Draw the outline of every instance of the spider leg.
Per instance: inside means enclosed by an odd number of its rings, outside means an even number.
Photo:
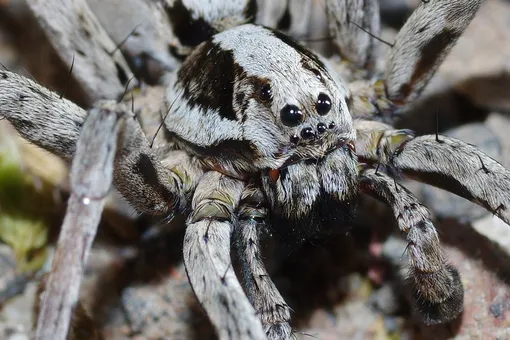
[[[483,0],[434,0],[421,3],[408,19],[397,35],[386,64],[385,81],[387,98],[397,104],[403,104],[412,101],[418,97],[448,53],[469,24],[478,10]]]
[[[361,191],[375,197],[391,207],[401,231],[406,234],[408,244],[407,251],[409,255],[410,267],[409,274],[414,284],[413,295],[416,307],[426,324],[436,324],[451,320],[458,316],[463,310],[463,299],[464,293],[462,284],[457,270],[446,261],[440,246],[438,234],[430,218],[430,214],[427,208],[421,204],[413,194],[404,187],[394,182],[393,178],[381,172],[377,173],[372,169],[367,169],[360,177],[360,187]]]
[[[379,4],[377,0],[326,0],[325,2],[330,30],[335,42],[339,49],[340,55],[357,66],[369,70],[374,70],[378,52],[379,43],[376,38],[380,35],[380,27]]]
[[[0,116],[8,119],[22,137],[43,148],[67,160],[71,160],[74,154],[80,130],[87,116],[87,112],[68,100],[60,99],[56,93],[52,92],[27,78],[5,70],[0,70]]]
[[[125,116],[123,111],[110,102],[102,102],[95,108],[89,111],[89,115],[84,124],[83,129],[77,144],[75,157],[72,165],[71,176],[71,195],[68,202],[68,207],[58,242],[57,249],[39,314],[35,339],[66,339],[73,310],[78,300],[79,289],[83,273],[83,268],[88,256],[97,228],[109,189],[111,185],[117,139],[121,123]]]
[[[471,21],[482,3],[482,0],[439,0],[427,2],[423,1],[408,19],[397,35],[386,63],[384,81],[375,79],[357,80],[349,84],[352,95],[349,107],[351,114],[357,118],[381,118],[388,121],[394,121],[394,114],[399,106],[415,100],[426,86],[442,62]],[[359,30],[362,34],[369,35]]]
[[[390,170],[408,177],[443,189],[465,198],[483,207],[499,217],[509,225],[510,223],[510,172],[499,163],[479,150],[474,146],[453,138],[440,135],[425,135],[414,138],[412,131],[408,130],[395,130],[383,123],[358,120],[354,122],[358,137],[356,144],[357,153],[360,161],[368,163],[375,163],[389,166]]]
[[[43,148],[70,161],[75,154],[77,140],[88,113],[71,102],[50,91],[31,80],[8,71],[0,71],[0,117],[5,117],[15,127],[22,137]],[[124,197],[140,211],[156,215],[166,215],[175,209],[182,209],[186,201],[181,192],[183,178],[176,172],[168,171],[159,160],[158,155],[151,149],[148,141],[134,115],[131,113],[130,119],[122,119],[122,135],[115,158],[114,177],[114,183]],[[126,114],[130,111],[126,109]]]
[[[235,210],[238,205],[244,187],[244,183],[216,172],[209,172],[204,174],[197,187],[192,202],[192,211],[188,218],[183,247],[184,261],[189,279],[196,295],[216,329],[220,339],[266,339],[261,323],[253,307],[247,298],[234,272],[230,255],[230,245],[235,219]]]
[[[459,140],[444,136],[426,135],[417,137],[402,144],[389,158],[389,165],[405,176],[446,190],[465,198],[483,207],[510,225],[510,172],[499,163],[473,146]]]
[[[261,230],[267,227],[265,224],[267,219],[267,208],[264,206],[265,198],[261,190],[254,186],[247,186],[243,192],[241,199],[236,230],[236,244],[238,255],[243,271],[244,285],[246,289],[248,297],[260,318],[266,334],[269,340],[290,339],[292,334],[292,330],[289,324],[291,308],[287,305],[268,274],[260,254],[260,238]]]

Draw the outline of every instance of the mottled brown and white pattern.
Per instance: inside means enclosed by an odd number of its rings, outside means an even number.
[[[361,193],[378,198],[392,209],[399,229],[407,236],[410,264],[409,281],[413,288],[416,309],[426,323],[433,324],[455,319],[463,309],[463,289],[457,270],[444,258],[429,210],[394,179],[404,176],[446,189],[479,204],[509,223],[510,191],[510,171],[466,142],[437,135],[415,137],[412,131],[393,129],[395,108],[417,98],[445,56],[477,12],[482,0],[424,0],[396,37],[385,70],[380,70],[378,2],[374,0],[324,0],[331,34],[335,36],[336,52],[350,68],[349,79],[335,72],[331,60],[327,61],[280,31],[254,24],[261,21],[297,29],[305,10],[288,6],[299,6],[299,1],[288,1],[280,8],[262,0],[231,1],[160,0],[157,7],[166,14],[178,43],[167,47],[175,60],[184,59],[178,69],[165,76],[167,112],[161,112],[162,143],[154,148],[131,109],[123,103],[101,102],[88,112],[34,82],[6,70],[0,70],[0,117],[9,120],[24,138],[66,159],[73,159],[73,189],[66,221],[88,220],[79,224],[80,245],[70,249],[69,224],[65,225],[39,318],[37,339],[65,339],[83,268],[107,190],[112,182],[138,211],[169,221],[176,212],[187,216],[183,253],[188,276],[196,295],[222,339],[291,339],[291,310],[268,275],[259,249],[262,236],[274,234],[296,244],[320,232],[346,229],[355,212],[356,196]],[[75,74],[81,78],[95,61],[99,65],[103,50],[94,43],[84,58],[77,58]],[[70,45],[76,35],[87,34],[73,29],[50,39],[65,61],[73,52],[61,47]],[[50,19],[47,11],[58,3],[54,0],[41,7],[41,1],[30,1],[33,9],[44,8],[39,17],[42,25]],[[119,84],[127,86],[121,62],[113,91],[108,83],[106,97],[119,94]],[[231,245],[236,248],[244,281],[237,279],[231,260]],[[55,276],[71,286],[66,291],[54,285]],[[85,86],[91,99],[101,95],[101,90]],[[86,8],[87,17],[93,15],[80,0],[73,0],[74,8]],[[105,33],[97,21],[89,18],[97,32]],[[277,7],[277,19],[266,12]],[[140,53],[152,53],[142,45]],[[266,13],[257,16],[258,6]]]

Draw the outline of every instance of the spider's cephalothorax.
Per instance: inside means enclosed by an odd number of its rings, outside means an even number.
[[[392,177],[399,175],[441,187],[483,206],[508,223],[510,219],[510,171],[469,144],[445,136],[431,135],[415,137],[410,130],[394,130],[391,114],[387,125],[376,120],[374,116],[416,98],[478,10],[482,0],[445,0],[423,1],[397,35],[383,72],[377,51],[379,28],[377,0],[325,0],[330,32],[334,35],[337,53],[348,60],[323,59],[281,32],[253,24],[231,27],[254,20],[255,0],[232,1],[161,0],[187,57],[177,72],[165,76],[168,111],[160,115],[166,130],[161,145],[151,145],[142,127],[145,117],[134,115],[126,104],[100,101],[87,112],[32,81],[8,71],[0,71],[0,118],[6,118],[26,139],[73,162],[69,206],[40,313],[36,339],[64,339],[77,295],[82,268],[111,182],[138,211],[155,216],[170,216],[177,211],[187,215],[183,254],[190,284],[222,339],[290,339],[290,310],[268,275],[260,254],[260,237],[263,230],[280,231],[301,239],[323,228],[343,228],[353,211],[353,199],[360,193],[377,198],[392,208],[397,225],[408,241],[409,279],[416,312],[429,324],[450,321],[462,312],[463,290],[457,271],[445,259],[428,209]],[[293,12],[300,21],[307,9],[290,0],[281,12],[289,21]],[[232,267],[230,247],[234,244],[243,276],[244,291]],[[73,39],[60,34],[51,36],[57,46],[72,46]],[[281,2],[259,0],[267,13]],[[39,16],[45,24],[52,20],[47,11]],[[76,60],[75,73],[87,74]],[[384,79],[371,79],[371,74],[384,74]],[[69,282],[71,289],[62,291],[62,282]],[[105,66],[95,59],[93,65]],[[94,20],[93,29],[101,30]],[[78,52],[77,58],[88,56]]]
[[[235,178],[246,179],[260,176],[274,215],[287,219],[304,222],[303,229],[307,228],[309,222],[325,222],[324,213],[329,211],[334,219],[351,211],[351,200],[356,192],[357,164],[354,149],[355,132],[346,101],[349,94],[345,84],[334,81],[327,68],[319,58],[290,37],[262,27],[250,24],[237,27],[217,35],[200,45],[186,60],[178,73],[171,78],[167,100],[171,106],[165,120],[167,128],[178,145],[197,156],[208,169],[218,171]],[[318,211],[321,198],[328,202],[320,214],[322,218],[312,220],[311,211]],[[331,206],[334,197],[346,211],[340,212]],[[290,166],[297,163],[304,163],[301,167]],[[342,177],[331,175],[342,172]]]

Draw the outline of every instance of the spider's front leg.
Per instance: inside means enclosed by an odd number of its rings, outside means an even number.
[[[358,135],[356,145],[358,156],[362,161],[372,164],[379,164],[387,166],[390,171],[396,175],[402,175],[443,189],[465,198],[481,206],[498,216],[508,224],[510,223],[510,171],[475,147],[469,144],[450,137],[439,135],[423,135],[415,138],[410,130],[395,130],[386,124],[370,121],[356,120],[355,125]]]
[[[440,188],[451,192],[467,199],[481,206],[496,215],[510,225],[510,171],[502,166],[502,165],[473,146],[469,144],[456,139],[440,135],[423,135],[404,143],[391,154],[389,161],[390,166],[405,176]]]
[[[360,181],[360,187],[361,191],[375,197],[388,205],[392,209],[400,230],[406,234],[408,245],[407,249],[410,262],[410,278],[413,282],[413,296],[416,307],[424,321],[428,324],[440,323],[454,319],[463,309],[463,287],[457,270],[446,262],[441,249],[437,232],[430,218],[430,214],[427,208],[421,204],[413,194],[389,176],[373,169],[368,169],[361,174]]]
[[[235,222],[235,210],[239,203],[244,186],[242,181],[230,178],[217,172],[207,172],[201,179],[196,189],[192,202],[192,211],[188,218],[183,248],[184,260],[189,279],[195,293],[215,327],[220,339],[266,339],[261,323],[253,307],[247,298],[235,274],[230,255],[231,238]]]
[[[392,101],[398,104],[408,103],[416,99],[421,93],[440,65],[472,20],[484,0],[435,0],[433,1],[422,1],[398,33],[388,59],[385,72],[385,83],[387,97]]]
[[[510,216],[508,209],[510,205],[510,172],[499,163],[471,145],[455,139],[439,135],[427,135],[414,138],[408,130],[395,130],[382,123],[362,121],[356,121],[355,125],[358,132],[357,151],[359,159],[373,166],[380,164],[393,175],[402,175],[444,189],[467,199],[487,209],[509,224]],[[362,190],[382,200],[392,207],[400,227],[407,235],[410,244],[409,249],[412,265],[412,273],[416,286],[415,297],[418,308],[427,323],[438,323],[450,320],[462,311],[462,292],[456,271],[444,261],[433,225],[429,222],[429,213],[410,193],[387,176],[369,169],[362,178]]]
[[[268,213],[263,192],[257,187],[249,185],[244,189],[241,199],[236,228],[236,245],[247,294],[261,321],[268,339],[273,340],[291,339],[292,330],[289,324],[290,316],[290,308],[286,303],[269,276],[261,257],[260,248],[260,238],[263,231],[267,226]]]
[[[356,67],[372,70],[375,68],[378,55],[378,43],[376,39],[380,31],[380,21],[378,0],[326,0],[326,10],[328,17],[330,31],[339,50],[340,55],[356,65]]]

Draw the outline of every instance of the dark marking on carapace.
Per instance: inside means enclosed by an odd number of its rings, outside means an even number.
[[[233,55],[231,51],[223,49],[210,40],[199,47],[186,59],[178,73],[178,83],[184,88],[183,97],[187,99],[188,105],[192,107],[199,107],[205,115],[210,110],[217,110],[219,115],[223,118],[231,120],[237,120],[233,107],[233,98],[234,82],[238,67],[235,67]]]
[[[244,92],[237,92],[235,96],[235,100],[236,104],[240,107],[242,107],[244,102],[245,94]]]
[[[301,66],[306,70],[309,71],[314,74],[317,79],[322,83],[325,84],[325,76],[322,71],[317,68],[307,57],[302,57],[300,61]]]
[[[270,107],[272,103],[273,97],[272,95],[268,96],[263,94],[264,89],[268,87],[271,88],[269,80],[266,78],[258,77],[254,76],[250,76],[249,78],[248,76],[248,81],[252,84],[253,88],[253,96],[258,102],[262,103],[268,107]]]

